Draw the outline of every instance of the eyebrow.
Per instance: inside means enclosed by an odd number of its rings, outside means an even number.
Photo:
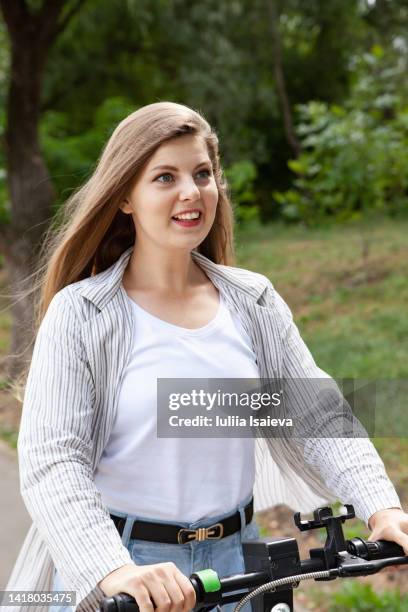
[[[170,165],[160,165],[151,169],[151,172],[155,171],[159,169],[169,169],[175,171],[179,170],[178,169],[177,167]],[[211,160],[205,160],[196,165],[195,169],[203,165],[211,165]]]

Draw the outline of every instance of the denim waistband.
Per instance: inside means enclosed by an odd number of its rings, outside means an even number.
[[[245,515],[244,510],[246,505],[248,504],[252,497],[253,493],[251,492],[235,509],[228,512],[211,517],[204,518],[191,523],[171,520],[172,521],[163,520],[130,514],[125,513],[112,508],[108,508],[109,513],[126,519],[126,520],[122,534],[122,543],[126,546],[128,545],[133,525],[134,522],[138,520],[143,521],[150,521],[162,524],[177,524],[184,528],[193,529],[200,527],[206,527],[223,520],[227,517],[236,512],[240,512],[241,524],[241,536],[245,528]]]

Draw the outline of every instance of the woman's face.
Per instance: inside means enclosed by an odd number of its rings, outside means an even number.
[[[167,248],[191,250],[196,247],[205,239],[214,222],[218,198],[218,192],[206,146],[202,138],[194,135],[184,135],[162,144],[146,165],[121,207],[123,212],[132,214],[139,246],[154,245]],[[185,219],[175,219],[182,214]]]

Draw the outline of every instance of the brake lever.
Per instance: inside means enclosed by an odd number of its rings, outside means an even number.
[[[348,556],[345,560],[338,565],[338,575],[341,577],[348,577],[356,575],[368,575],[373,574],[388,566],[395,565],[401,565],[408,564],[408,556],[402,557],[393,557],[382,559],[367,561],[358,557]]]

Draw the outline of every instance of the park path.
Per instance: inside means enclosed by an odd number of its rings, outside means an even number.
[[[0,440],[0,481],[1,485],[0,506],[0,590],[4,590],[7,582],[12,570],[19,551],[26,535],[31,524],[31,519],[25,507],[19,491],[19,479],[17,455],[17,451],[13,449]]]

